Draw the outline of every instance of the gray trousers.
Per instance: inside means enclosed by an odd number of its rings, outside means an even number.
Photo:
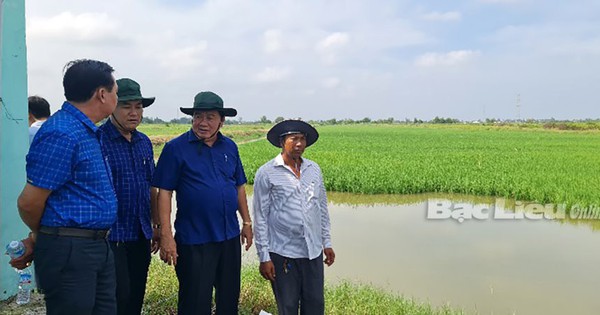
[[[324,271],[323,254],[312,260],[305,258],[292,259],[273,253],[269,253],[275,268],[275,281],[271,282],[278,309],[279,315],[297,315],[300,307],[300,314],[305,315],[324,315]]]

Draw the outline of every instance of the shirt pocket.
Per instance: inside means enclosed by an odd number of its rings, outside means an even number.
[[[235,170],[237,163],[237,157],[233,155],[226,153],[221,153],[217,155],[215,165],[219,168],[219,172],[223,175],[226,180],[230,181],[234,181]]]
[[[310,206],[314,205],[318,205],[319,200],[320,198],[320,194],[319,183],[315,182],[311,182],[304,187],[305,192],[304,196],[306,197],[306,201]]]

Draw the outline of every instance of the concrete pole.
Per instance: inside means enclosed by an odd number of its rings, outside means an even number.
[[[0,6],[0,155],[0,300],[4,300],[16,293],[17,287],[17,274],[8,264],[8,256],[4,255],[6,244],[11,240],[20,240],[27,236],[28,230],[19,217],[16,205],[16,200],[26,181],[25,166],[25,156],[28,150],[27,85],[26,51],[25,32],[25,0],[2,0]]]

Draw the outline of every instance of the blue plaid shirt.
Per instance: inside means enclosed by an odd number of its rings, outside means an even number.
[[[112,225],[109,241],[121,242],[139,240],[142,233],[146,239],[151,239],[152,235],[150,204],[150,186],[155,167],[154,164],[152,144],[146,135],[138,131],[132,133],[131,142],[121,135],[112,122],[108,121],[98,128],[102,131],[102,138],[103,152],[107,157],[111,170],[118,202],[117,221]]]
[[[44,212],[41,219],[41,225],[52,227],[74,227],[92,229],[108,229],[115,222],[117,209],[117,202],[112,183],[109,167],[102,154],[98,129],[91,120],[75,107],[66,101],[60,110],[53,115],[43,124],[33,141],[26,159],[27,182],[34,186],[52,191],[47,200]]]

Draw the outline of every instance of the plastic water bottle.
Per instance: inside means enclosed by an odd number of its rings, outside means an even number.
[[[30,302],[31,292],[31,286],[32,276],[29,267],[22,270],[15,269],[19,275],[18,288],[16,303],[20,305],[26,304]],[[25,252],[25,245],[20,241],[11,241],[6,247],[6,253],[12,258],[17,258],[22,256]]]

